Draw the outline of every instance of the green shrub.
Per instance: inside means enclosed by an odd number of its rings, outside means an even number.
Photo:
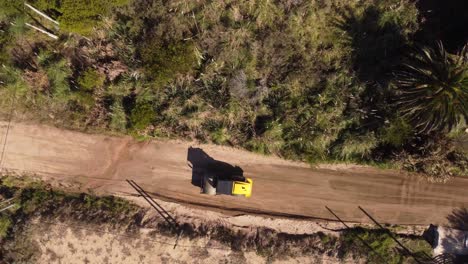
[[[66,60],[63,59],[56,62],[50,64],[47,70],[47,74],[51,84],[54,97],[61,101],[66,101],[71,91],[69,83],[69,79],[72,73],[70,68],[67,64]]]
[[[131,127],[135,130],[141,130],[146,128],[154,122],[156,117],[156,113],[154,107],[152,103],[147,101],[139,101],[141,102],[137,102],[136,106],[132,109],[130,117],[130,121]]]
[[[12,37],[10,31],[9,33],[9,28],[8,24],[0,22],[0,29],[2,32],[2,34],[0,34],[0,64],[4,64],[8,62],[10,57],[7,47],[9,46],[12,41]]]
[[[115,196],[107,196],[101,197],[85,194],[81,194],[80,197],[83,206],[82,210],[87,210],[97,212],[101,211],[110,213],[116,215],[114,216],[119,216],[119,214],[124,214],[129,212],[133,210],[134,208],[132,204],[129,201],[114,197]]]
[[[248,142],[246,144],[247,149],[258,153],[265,154],[274,154],[279,155],[284,147],[285,142],[282,137],[282,133],[283,133],[281,124],[275,122],[271,122],[266,125],[266,131],[259,136],[252,139]]]
[[[0,67],[0,87],[5,88],[4,91],[7,92],[8,96],[4,98],[0,98],[0,100],[3,100],[9,104],[11,100],[15,97],[27,97],[30,93],[30,88],[26,82],[23,77],[23,72],[17,68],[11,67]]]
[[[368,259],[369,263],[380,263],[382,260],[382,258],[388,262],[386,263],[398,264],[402,263],[404,258],[396,248],[397,244],[393,241],[389,235],[382,231],[378,230],[371,230],[360,228],[357,228],[346,231],[341,238],[344,242],[348,249],[353,247],[365,254],[368,255]],[[369,252],[369,249],[358,239],[360,238],[372,247],[374,250]]]
[[[129,0],[95,0],[91,1],[85,0],[60,0],[56,1],[42,0],[31,1],[38,8],[44,10],[51,10],[53,14],[58,14],[58,21],[59,19],[61,29],[70,32],[72,32],[84,35],[89,35],[93,32],[93,27],[98,26],[101,18],[109,15],[112,8],[123,6],[127,4]]]
[[[369,158],[372,150],[377,146],[377,140],[373,134],[363,135],[362,136],[356,135],[350,135],[352,134],[346,136],[342,144],[341,145],[339,153],[339,157],[345,160],[360,160]]]
[[[92,94],[89,93],[84,91],[76,91],[72,93],[71,93],[69,97],[68,98],[68,103],[69,109],[75,112],[85,112],[91,109],[95,104],[95,100]]]
[[[0,239],[1,239],[7,236],[9,230],[12,224],[12,222],[9,216],[3,213],[4,214],[0,215]]]
[[[25,213],[33,213],[39,208],[47,203],[52,202],[57,198],[57,195],[62,195],[49,190],[42,188],[27,188],[21,192],[21,207]]]
[[[23,3],[20,1],[4,0],[0,0],[0,6],[2,7],[0,10],[0,21],[7,21],[13,17],[22,15]]]
[[[89,216],[99,213],[104,217],[111,219],[117,217],[124,216],[128,213],[132,212],[136,207],[128,201],[112,196],[106,196],[102,197],[86,194],[67,193],[59,190],[48,189],[44,186],[37,186],[33,188],[20,189],[21,194],[20,195],[22,213],[29,214],[45,214],[43,215],[58,213],[55,209],[59,208],[64,209],[71,205],[74,209],[71,211],[61,211],[62,214],[80,215],[85,213]]]
[[[91,68],[88,68],[88,69],[84,71],[80,77],[78,79],[78,85],[79,83],[81,89],[87,92],[92,92],[96,88],[101,87],[104,85],[105,77],[101,74],[95,70]]]
[[[229,141],[229,136],[227,128],[223,127],[216,129],[215,131],[210,134],[210,136],[213,142],[217,144],[224,144]]]
[[[414,126],[416,131],[420,134],[442,133],[443,132],[447,133],[468,119],[468,82],[468,43],[456,54],[451,54],[446,51],[441,42],[438,42],[436,48],[425,47],[412,54],[407,64],[403,64],[404,70],[397,72],[396,76],[395,85],[397,89],[396,102],[402,116],[406,121]]]
[[[413,130],[411,126],[402,119],[398,118],[391,121],[389,125],[381,129],[381,134],[379,138],[380,141],[391,145],[395,147],[400,147],[405,143],[412,138],[413,134]]]
[[[380,263],[385,260],[385,263],[393,264],[412,263],[413,259],[412,257],[401,253],[401,248],[385,231],[381,230],[366,229],[358,227],[346,231],[340,236],[340,240],[343,242],[341,251],[350,252],[356,252],[363,255],[367,255],[367,263]],[[430,245],[422,237],[416,238],[398,237],[400,236],[394,234],[401,243],[407,247],[414,253],[419,256],[424,257],[431,255],[432,249]],[[374,250],[370,251],[359,239],[359,238],[366,242]]]
[[[115,100],[111,107],[111,117],[110,128],[115,131],[124,132],[126,131],[127,125],[127,119],[125,111],[122,105],[122,104],[121,100]]]
[[[146,70],[146,75],[158,85],[163,85],[170,81],[178,74],[186,74],[192,71],[192,70],[197,64],[197,59],[195,51],[195,46],[189,42],[183,42],[173,43],[166,45],[161,44],[159,40],[154,39],[145,43],[139,50],[139,54]]]

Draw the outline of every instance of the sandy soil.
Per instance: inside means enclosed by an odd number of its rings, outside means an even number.
[[[346,263],[356,263],[356,261],[350,258],[340,260],[332,256],[308,254],[310,255],[282,257],[271,260],[252,251],[241,252],[232,250],[227,246],[205,237],[193,239],[181,238],[174,249],[175,238],[161,235],[150,229],[141,229],[132,234],[121,232],[103,227],[98,227],[88,224],[78,224],[70,222],[57,222],[45,223],[38,221],[29,226],[30,239],[38,245],[41,253],[36,263],[103,263],[123,263],[127,264],[140,263],[224,263],[228,264],[259,263],[314,263],[319,264]]]
[[[383,170],[359,166],[346,166],[309,168],[306,164],[282,160],[278,158],[258,155],[233,148],[198,144],[192,142],[172,141],[137,142],[127,137],[122,138],[87,134],[62,130],[48,126],[19,123],[13,123],[10,129],[2,162],[3,168],[14,171],[32,172],[50,181],[64,185],[78,183],[82,190],[99,193],[123,195],[133,195],[137,193],[126,183],[125,179],[132,179],[139,184],[147,191],[160,198],[186,204],[200,208],[207,208],[218,211],[228,209],[230,213],[256,213],[275,216],[310,217],[321,219],[334,219],[324,207],[330,207],[345,220],[357,222],[370,222],[357,208],[358,204],[362,206],[381,222],[396,224],[445,224],[447,215],[455,208],[468,206],[468,178],[456,178],[444,184],[427,182],[423,179],[392,170]],[[244,175],[254,180],[253,195],[250,199],[220,195],[213,197],[201,194],[199,188],[191,184],[192,170],[187,161],[187,151],[190,146],[201,148],[212,158],[240,166],[244,171]],[[0,122],[1,143],[5,140],[7,122]]]

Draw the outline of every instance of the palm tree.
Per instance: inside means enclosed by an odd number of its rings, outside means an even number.
[[[403,65],[404,69],[396,74],[397,98],[397,105],[403,115],[410,123],[414,125],[418,133],[428,134],[432,132],[440,132],[450,130],[463,120],[467,121],[468,111],[468,44],[464,46],[458,54],[448,54],[440,41],[435,49],[425,47],[410,56],[409,63]]]

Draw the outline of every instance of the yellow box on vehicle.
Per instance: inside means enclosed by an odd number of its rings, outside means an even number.
[[[246,197],[250,197],[252,192],[252,187],[253,183],[252,179],[248,178],[247,177],[245,182],[239,181],[234,181],[232,192],[233,195],[243,195]]]

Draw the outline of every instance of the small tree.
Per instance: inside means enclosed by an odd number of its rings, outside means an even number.
[[[415,127],[417,132],[424,134],[428,134],[431,132],[440,132],[450,130],[463,120],[467,120],[468,112],[468,68],[467,45],[457,54],[449,54],[444,48],[441,42],[438,42],[436,49],[426,47],[411,55],[408,63],[403,65],[404,69],[396,74],[397,98],[397,104],[404,118],[408,120]]]
[[[97,26],[103,17],[108,16],[113,8],[123,6],[127,4],[129,0],[57,0],[53,1],[49,0],[36,0],[31,3],[41,10],[45,10],[55,15],[60,23],[60,28],[65,31],[77,33],[83,35],[90,35],[93,31],[93,27]],[[5,0],[0,0],[0,2]]]

